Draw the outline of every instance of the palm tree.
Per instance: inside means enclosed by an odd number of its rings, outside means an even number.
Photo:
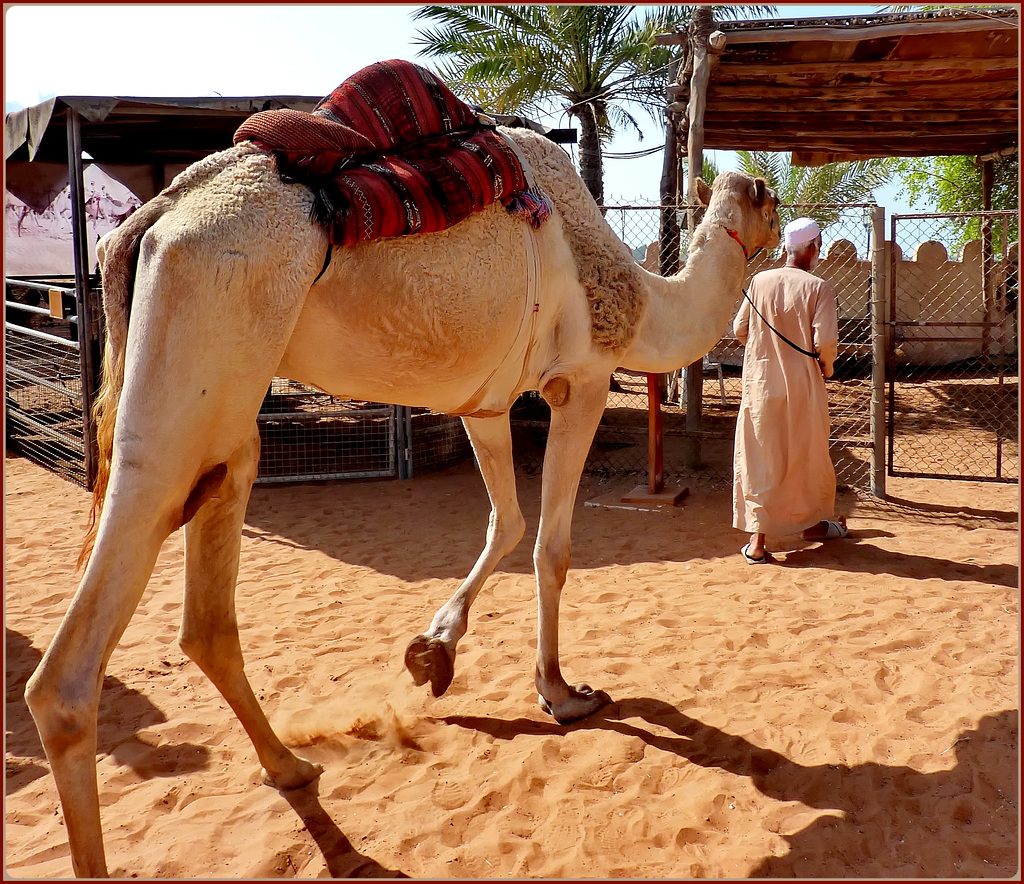
[[[782,204],[835,206],[873,201],[873,191],[886,184],[893,177],[895,166],[890,158],[831,163],[815,167],[793,166],[790,154],[755,151],[736,151],[741,170],[764,178],[777,193]],[[840,210],[824,208],[816,216],[820,223],[827,224],[839,217]]]
[[[655,45],[654,37],[688,23],[693,6],[663,6],[650,9],[638,18],[632,5],[518,5],[426,6],[417,11],[413,18],[434,21],[438,26],[419,31],[415,41],[424,47],[421,54],[443,58],[437,73],[461,96],[496,113],[537,114],[558,105],[579,123],[580,174],[597,203],[603,203],[602,142],[623,126],[644,134],[627,105],[638,105],[659,123],[663,118],[667,69],[673,55],[672,48]],[[714,7],[721,17],[738,18],[750,10],[768,11],[774,7]]]

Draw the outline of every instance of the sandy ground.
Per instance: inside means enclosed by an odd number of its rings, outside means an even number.
[[[238,722],[175,641],[181,606],[183,540],[180,531],[166,543],[147,591],[108,667],[100,713],[98,766],[108,860],[113,876],[224,878],[283,877],[1004,877],[1016,873],[1018,854],[1018,487],[920,480],[891,481],[889,502],[845,494],[839,499],[854,536],[820,545],[770,537],[780,563],[750,568],[737,553],[744,540],[730,524],[728,490],[696,488],[676,511],[646,512],[584,505],[613,486],[585,482],[576,509],[573,565],[563,594],[562,665],[568,678],[608,689],[615,703],[580,723],[561,728],[539,711],[532,682],[536,621],[530,545],[538,522],[539,478],[519,480],[530,533],[480,595],[448,694],[436,700],[401,667],[404,648],[468,572],[482,543],[488,507],[479,475],[469,464],[414,480],[256,488],[248,510],[238,591],[239,616],[249,679],[286,741],[327,766],[317,784],[288,794],[260,785],[256,758]],[[88,504],[87,494],[20,458],[6,459],[6,872],[16,877],[63,877],[72,871],[55,788],[23,698],[24,684],[55,631],[76,585],[74,566]]]

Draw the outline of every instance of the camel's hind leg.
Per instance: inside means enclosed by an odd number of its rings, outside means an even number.
[[[89,878],[105,875],[95,759],[98,703],[105,666],[142,596],[163,540],[216,498],[251,436],[259,405],[279,363],[316,266],[315,245],[310,243],[306,254],[265,240],[253,241],[175,222],[166,216],[142,237],[129,325],[125,327],[124,383],[116,414],[109,482],[92,555],[78,590],[52,642],[26,688],[26,699],[36,723],[60,794],[76,874]],[[216,215],[208,213],[195,216],[199,221]]]
[[[75,874],[79,877],[106,877],[96,774],[97,716],[103,674],[109,657],[132,616],[146,586],[161,545],[169,531],[166,514],[144,503],[145,493],[127,493],[105,513],[96,546],[80,586],[59,629],[26,687],[25,697],[40,734],[63,807]]]
[[[283,788],[298,788],[316,778],[324,768],[298,757],[285,747],[273,731],[246,678],[238,632],[234,600],[239,561],[243,520],[252,485],[256,477],[260,446],[259,432],[254,428],[253,436],[226,461],[227,472],[216,497],[200,508],[185,530],[185,587],[184,610],[179,639],[182,649],[210,679],[227,701],[250,737],[264,770],[264,782]]]
[[[500,561],[514,549],[525,533],[525,522],[518,504],[516,492],[509,418],[507,413],[499,417],[463,419],[476,456],[492,507],[489,520],[485,547],[467,578],[448,602],[437,612],[427,633],[413,639],[406,651],[405,663],[418,686],[430,681],[434,697],[443,694],[451,683],[457,644],[467,630],[470,607],[487,579]]]

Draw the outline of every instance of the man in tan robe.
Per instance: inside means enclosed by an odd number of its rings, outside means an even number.
[[[812,219],[800,218],[785,227],[786,266],[756,274],[734,320],[734,334],[745,347],[741,401],[735,435],[734,466],[734,527],[750,533],[750,540],[741,552],[751,565],[772,561],[765,547],[765,534],[782,535],[800,533],[807,541],[847,535],[844,519],[834,520],[836,477],[829,453],[829,418],[825,378],[832,376],[838,341],[836,297],[830,284],[810,273],[818,263],[821,247],[820,229]]]

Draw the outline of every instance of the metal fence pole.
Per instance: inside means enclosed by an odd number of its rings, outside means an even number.
[[[885,261],[885,208],[874,205],[871,210],[871,300],[872,382],[870,417],[870,430],[872,442],[871,469],[871,490],[876,497],[884,498],[886,491],[886,436],[885,409],[886,357],[887,353],[885,320],[889,277]]]
[[[81,133],[81,117],[73,108],[67,108],[67,138],[75,281],[81,364],[84,456],[87,487],[93,489],[97,472],[98,454],[93,415],[93,407],[99,375],[99,319],[89,284],[88,230],[86,222]]]

